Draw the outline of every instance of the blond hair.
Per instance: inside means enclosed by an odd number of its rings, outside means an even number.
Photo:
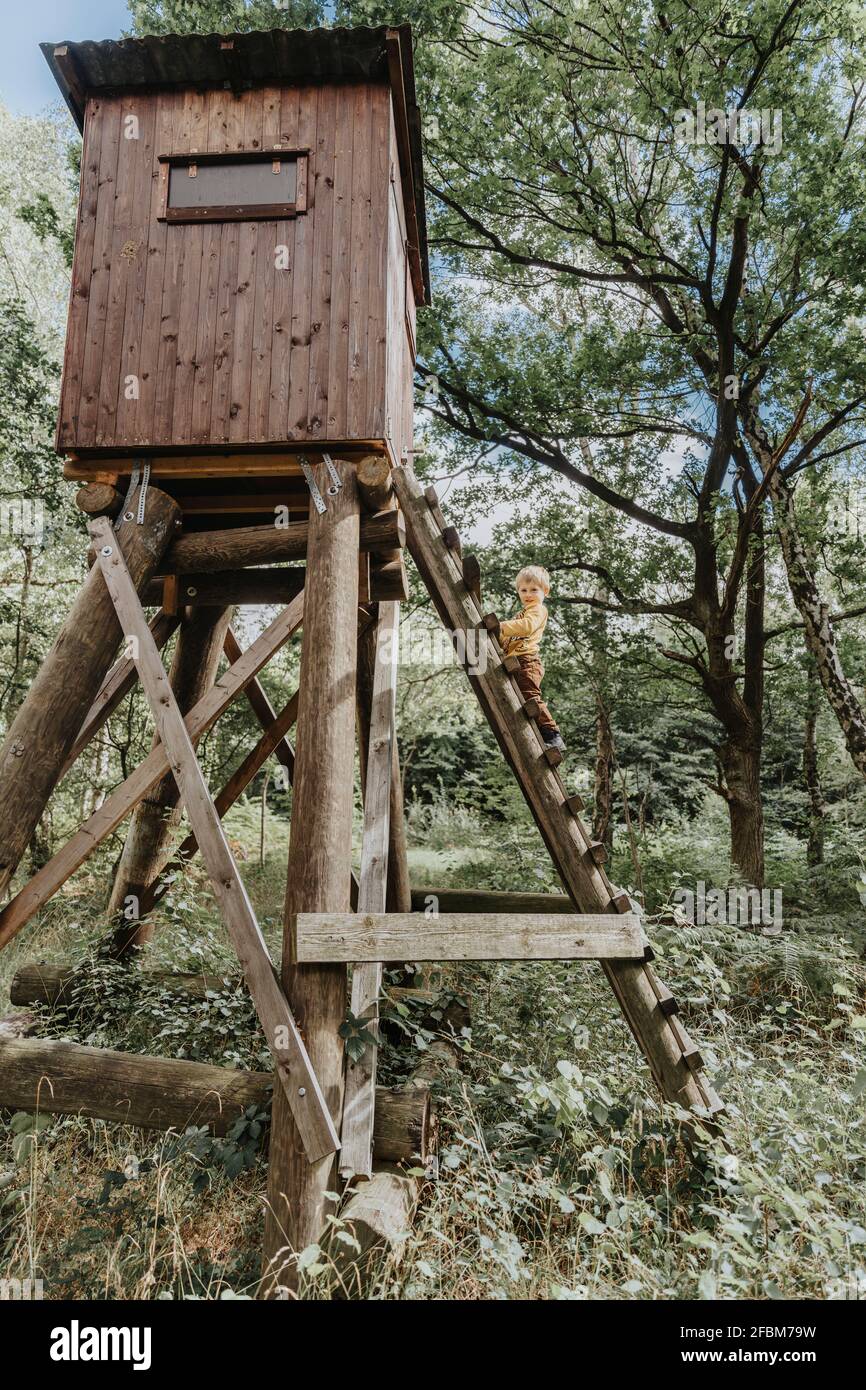
[[[550,576],[546,569],[538,565],[530,565],[520,570],[515,580],[515,588],[519,588],[520,582],[527,579],[537,582],[542,588],[546,596],[550,593]]]

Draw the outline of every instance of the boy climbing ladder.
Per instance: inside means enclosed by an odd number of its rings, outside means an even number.
[[[564,753],[565,745],[558,727],[541,695],[541,684],[544,674],[544,668],[540,658],[540,644],[548,619],[548,612],[543,601],[550,591],[549,573],[539,565],[531,565],[520,570],[514,582],[524,610],[518,616],[500,623],[497,633],[505,655],[517,657],[521,667],[515,673],[515,679],[525,699],[537,701],[537,723],[545,744]]]

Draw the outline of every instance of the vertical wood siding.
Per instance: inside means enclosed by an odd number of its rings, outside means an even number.
[[[395,448],[412,447],[406,405],[411,413],[411,359],[404,330],[405,232],[390,92],[386,85],[360,83],[286,88],[271,85],[237,95],[225,90],[165,92],[92,98],[87,103],[80,201],[57,443],[60,450],[235,447],[292,441],[384,438],[389,415]],[[163,185],[159,154],[266,149],[309,148],[308,211],[292,219],[170,225],[157,219]]]

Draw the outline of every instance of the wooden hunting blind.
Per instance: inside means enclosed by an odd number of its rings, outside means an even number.
[[[126,962],[150,941],[164,885],[199,853],[274,1063],[263,1290],[271,1297],[298,1283],[294,1254],[322,1237],[330,1194],[341,1178],[360,1188],[341,1212],[360,1245],[403,1238],[431,1141],[429,1092],[416,1082],[394,1093],[376,1085],[380,998],[386,961],[597,960],[663,1096],[708,1121],[722,1108],[664,984],[633,902],[606,877],[604,847],[593,841],[537,725],[537,701],[524,701],[497,638],[498,620],[482,610],[480,567],[411,469],[415,308],[429,299],[419,130],[408,28],[151,38],[43,46],[85,140],[58,438],[67,475],[84,483],[75,500],[90,519],[92,567],[0,748],[0,949],[13,939],[90,856],[131,817],[107,902],[106,952]],[[407,546],[554,863],[568,896],[410,889],[395,718],[400,603],[408,594],[403,554]],[[267,1094],[268,1076],[15,1036],[0,1026],[0,1106],[90,1115],[159,1128],[207,1123],[217,1130]],[[30,880],[12,882],[54,788],[139,682],[156,731],[149,753]],[[292,784],[282,962],[272,961],[222,823],[226,813],[274,757]],[[215,796],[196,755],[197,742],[241,695],[263,732]],[[13,982],[13,1002],[66,998],[81,967],[26,967]],[[302,628],[299,688],[278,712],[258,677]],[[235,605],[271,605],[260,634],[243,650],[230,625]],[[356,734],[364,809],[359,872],[352,871]],[[196,986],[191,976],[169,976],[180,995]],[[169,669],[159,653],[173,640]]]
[[[416,308],[429,300],[420,135],[409,31],[407,27],[152,37],[41,46],[83,136],[81,186],[57,440],[71,478],[129,472],[130,456],[150,457],[153,475],[206,479],[215,472],[263,476],[298,471],[297,459],[308,451],[383,450],[396,462],[411,450]],[[233,462],[211,458],[229,448]]]

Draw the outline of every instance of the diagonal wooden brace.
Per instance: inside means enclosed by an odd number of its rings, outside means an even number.
[[[284,749],[284,755],[292,760],[288,763],[280,759],[292,778],[294,754],[286,735],[296,720],[299,694],[296,690],[281,712],[268,725],[259,740],[214,799],[215,809],[221,820],[272,754],[280,755],[280,748]],[[142,916],[151,910],[160,896],[160,885],[166,874],[181,869],[198,852],[198,842],[194,832],[190,833],[160,868],[152,884],[142,893],[139,909]]]
[[[160,743],[148,756],[102,804],[76,833],[0,912],[0,949],[7,944],[118,825],[170,768],[169,758]],[[304,597],[301,593],[278,616],[187,715],[185,721],[191,739],[197,740],[213,725],[224,711],[301,624],[304,608]]]
[[[90,528],[101,570],[128,643],[159,734],[213,885],[213,891],[238,957],[309,1161],[316,1162],[339,1148],[339,1140],[296,1023],[275,974],[261,930],[234,860],[186,726],[174,696],[110,521],[106,518],[96,518]]]

